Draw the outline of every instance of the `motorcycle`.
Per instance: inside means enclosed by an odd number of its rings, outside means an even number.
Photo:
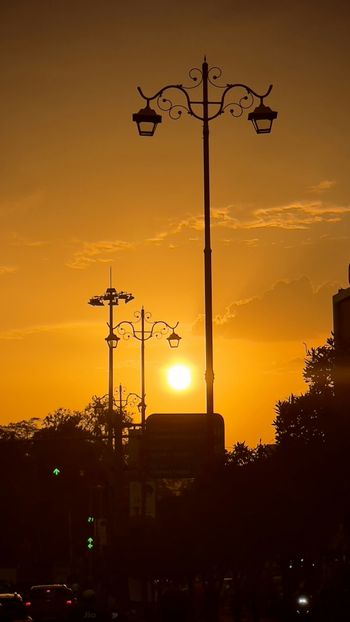
[[[311,597],[305,594],[299,594],[301,595],[297,595],[295,603],[295,612],[298,619],[301,617],[311,616]]]

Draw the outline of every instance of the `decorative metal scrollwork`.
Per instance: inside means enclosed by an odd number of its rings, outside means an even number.
[[[167,324],[165,322],[159,321],[154,324],[152,330],[153,333],[156,338],[159,339],[163,336],[168,334],[171,329],[171,327]]]
[[[195,82],[196,82],[196,84],[189,86],[183,87],[187,89],[192,89],[197,87],[201,85],[203,80],[203,74],[200,68],[194,67],[189,70],[188,74],[191,80]]]
[[[220,79],[222,75],[222,71],[221,68],[215,66],[208,69],[208,82],[214,87],[223,89],[227,87],[227,84],[222,85],[215,83],[217,82],[215,81]]]
[[[190,113],[189,109],[185,106],[181,104],[173,103],[171,99],[163,97],[162,95],[159,95],[157,99],[157,104],[160,110],[165,111],[163,112],[168,112],[169,117],[174,120],[178,120],[181,116],[183,112]]]
[[[117,332],[123,339],[128,340],[132,337],[134,336],[134,328],[131,322],[125,321],[123,321],[114,328],[118,331]]]
[[[254,103],[254,97],[251,91],[247,88],[247,94],[242,96],[238,101],[232,101],[227,103],[222,106],[222,113],[227,109],[229,109],[230,114],[235,117],[239,117],[243,114],[244,110],[248,109],[252,107]]]
[[[152,315],[150,312],[143,312],[144,323],[141,328],[136,328],[134,324],[139,324],[142,318],[142,314],[139,310],[134,313],[135,318],[135,322],[125,320],[116,325],[114,328],[123,339],[128,340],[133,337],[140,341],[146,341],[154,336],[158,339],[168,334],[177,327],[178,323],[176,323],[173,327],[163,320],[151,321]]]
[[[272,84],[263,95],[258,93],[243,83],[227,84],[217,84],[223,74],[221,68],[216,66],[208,68],[206,77],[207,83],[217,89],[222,89],[221,98],[217,101],[200,101],[190,99],[189,91],[203,84],[204,77],[203,70],[195,67],[189,71],[189,77],[196,84],[187,86],[180,84],[174,84],[166,85],[152,96],[148,97],[143,93],[140,87],[138,87],[139,93],[147,103],[155,100],[158,107],[161,111],[167,112],[170,118],[174,120],[178,120],[184,112],[204,122],[204,108],[205,104],[210,106],[210,111],[213,110],[212,106],[216,105],[216,110],[208,114],[206,118],[210,121],[229,110],[232,116],[237,117],[241,116],[244,110],[249,109],[253,104],[256,98],[263,102],[264,98],[271,92]],[[236,101],[226,102],[228,95],[233,89],[243,89],[246,93]],[[174,101],[172,96],[167,95],[169,91],[180,91],[183,95],[185,99],[185,103],[181,104]],[[198,110],[198,106],[203,106],[203,114],[199,114]]]

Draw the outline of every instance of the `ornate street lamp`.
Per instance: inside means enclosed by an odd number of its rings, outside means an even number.
[[[245,110],[251,108],[257,99],[261,102],[248,116],[258,134],[269,133],[277,114],[264,104],[264,100],[270,93],[272,84],[263,95],[257,93],[250,87],[241,83],[219,83],[222,73],[221,69],[217,67],[209,67],[205,57],[201,68],[192,68],[189,73],[189,77],[194,84],[186,86],[182,84],[170,84],[163,87],[150,97],[145,95],[139,86],[138,90],[147,105],[132,117],[137,124],[140,136],[152,136],[157,126],[161,121],[161,117],[150,107],[150,102],[154,101],[160,110],[167,112],[170,118],[175,120],[180,118],[183,112],[201,121],[203,125],[203,169],[204,191],[204,236],[205,240],[204,253],[205,324],[206,358],[206,370],[205,374],[206,388],[206,414],[214,414],[214,403],[213,386],[214,382],[213,359],[212,278],[210,227],[210,186],[209,163],[209,122],[221,115],[228,110],[234,118],[241,116]],[[221,96],[210,100],[208,94],[209,86],[221,90]],[[202,85],[202,99],[190,98],[191,90]],[[173,102],[173,94],[181,93],[182,103]],[[232,91],[238,91],[237,98],[231,99]],[[147,120],[149,126],[144,127]]]
[[[272,111],[270,107],[264,105],[261,98],[261,103],[248,115],[248,119],[253,123],[254,128],[258,134],[270,133],[272,126],[273,121],[277,116],[277,112]]]
[[[148,101],[147,102],[147,106],[138,112],[133,114],[133,121],[137,123],[139,134],[142,136],[153,136],[157,126],[162,121],[162,117],[156,113],[153,109],[150,108]]]
[[[108,377],[109,377],[108,384],[108,442],[111,447],[113,446],[113,353],[118,344],[119,338],[113,331],[113,307],[118,305],[120,300],[124,301],[126,304],[135,298],[130,294],[123,291],[118,292],[111,285],[104,294],[94,296],[90,299],[88,304],[95,306],[109,306],[109,322],[106,323],[109,328],[109,334],[105,339],[107,343],[109,354]],[[119,445],[119,440],[117,440],[117,444]]]
[[[170,348],[172,348],[173,349],[178,347],[180,342],[181,338],[178,334],[174,332],[174,329],[171,334],[167,337],[167,340],[169,344]]]
[[[105,339],[109,348],[112,349],[116,349],[120,338],[117,336],[112,332],[112,333],[108,335]]]
[[[145,427],[146,411],[145,394],[145,342],[153,337],[160,338],[163,336],[168,335],[167,339],[170,347],[175,348],[179,346],[181,337],[175,333],[175,329],[178,325],[178,321],[173,327],[163,320],[151,321],[151,314],[148,312],[145,313],[143,306],[140,312],[135,312],[136,322],[126,321],[121,321],[113,328],[125,339],[136,338],[141,344],[141,401],[140,405],[141,413],[141,427],[143,431]],[[140,329],[135,327],[140,322]]]

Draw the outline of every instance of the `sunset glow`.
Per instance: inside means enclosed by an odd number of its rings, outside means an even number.
[[[102,4],[80,0],[53,3],[35,1],[0,3],[1,140],[0,215],[1,224],[0,289],[1,294],[0,355],[1,424],[44,416],[58,408],[83,409],[94,395],[104,396],[108,390],[107,308],[88,306],[89,299],[109,287],[109,271],[112,266],[114,288],[132,293],[134,300],[116,307],[114,322],[133,321],[141,306],[152,313],[152,321],[164,319],[182,337],[177,351],[169,348],[165,334],[145,342],[146,412],[206,412],[206,355],[204,333],[203,131],[201,122],[185,111],[181,93],[166,92],[166,97],[179,106],[168,115],[169,102],[149,102],[162,118],[153,136],[140,137],[131,116],[146,105],[136,88],[140,85],[146,95],[155,93],[166,84],[193,86],[193,99],[201,96],[200,68],[205,54],[212,69],[209,98],[212,103],[226,86],[243,82],[259,93],[274,85],[265,103],[278,113],[270,135],[257,135],[247,117],[250,111],[244,92],[234,90],[226,107],[210,124],[210,172],[213,321],[214,410],[224,416],[226,447],[238,441],[273,443],[275,402],[306,390],[302,372],[305,349],[321,345],[332,331],[332,295],[347,284],[350,233],[349,116],[340,112],[347,109],[349,47],[347,2],[233,2],[225,0],[177,3],[132,4],[106,0]],[[121,338],[114,354],[114,386],[140,394],[140,342]],[[195,379],[181,394],[170,391],[163,370],[174,364],[174,356],[190,362]]]
[[[190,370],[186,365],[179,364],[169,368],[167,376],[169,385],[175,390],[180,391],[184,390],[188,388],[191,382],[191,374]]]

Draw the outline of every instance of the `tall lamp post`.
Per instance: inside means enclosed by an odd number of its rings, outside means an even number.
[[[113,308],[118,305],[120,300],[123,300],[126,304],[135,298],[130,294],[123,291],[117,292],[116,289],[110,286],[103,295],[96,295],[91,298],[88,303],[93,306],[109,306],[109,321],[106,323],[109,328],[109,334],[105,339],[107,343],[109,353],[108,358],[109,362],[108,367],[108,443],[112,448],[113,444],[113,391],[113,356],[114,350],[117,346],[119,339],[113,332]]]
[[[151,313],[145,312],[143,306],[140,311],[135,313],[136,322],[133,322],[124,320],[118,323],[114,328],[123,338],[128,339],[132,337],[140,341],[141,345],[141,402],[140,406],[141,412],[141,427],[143,431],[145,427],[146,410],[145,395],[145,342],[154,336],[158,338],[166,335],[170,348],[178,348],[181,337],[175,332],[175,328],[178,326],[178,322],[172,326],[163,320],[151,321]],[[135,327],[140,322],[140,329]]]
[[[173,120],[179,119],[184,112],[203,122],[203,168],[204,190],[204,233],[205,237],[204,258],[205,318],[206,364],[205,378],[206,384],[206,414],[214,414],[214,399],[213,388],[214,382],[213,359],[212,300],[212,277],[211,254],[210,225],[210,186],[209,163],[209,122],[221,115],[227,110],[235,117],[241,116],[245,110],[251,108],[258,98],[259,103],[248,116],[258,134],[269,133],[277,113],[264,104],[264,98],[270,94],[272,84],[262,96],[246,85],[241,83],[232,83],[220,84],[216,81],[221,78],[222,72],[219,67],[209,67],[205,57],[201,68],[192,68],[189,72],[189,77],[195,84],[188,86],[181,84],[172,84],[164,86],[150,97],[145,95],[139,86],[138,91],[146,103],[145,107],[133,115],[133,121],[136,122],[140,136],[153,136],[157,126],[163,118],[150,107],[150,102],[155,101],[159,109],[168,113]],[[191,99],[189,91],[202,85],[202,100]],[[209,99],[208,93],[209,85],[221,91],[221,96],[213,100]],[[184,103],[173,103],[171,92],[180,92]],[[240,90],[242,94],[233,101],[230,96],[233,90]]]

